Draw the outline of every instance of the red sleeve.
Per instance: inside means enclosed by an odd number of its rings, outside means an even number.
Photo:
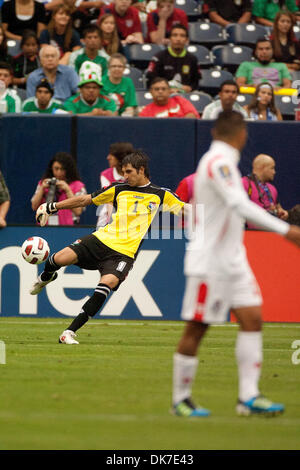
[[[176,98],[180,105],[184,114],[185,115],[189,113],[193,113],[197,118],[200,118],[200,116],[196,109],[195,108],[190,101],[178,95],[173,97]]]
[[[179,19],[179,22],[182,24],[188,29],[188,18],[186,14],[183,10],[177,9],[176,8]]]
[[[157,13],[156,9],[154,12],[152,12],[148,13],[147,18],[147,27],[148,37],[151,31],[152,32],[157,30],[157,27],[154,22],[154,18],[153,14],[156,12]]]
[[[179,197],[182,201],[187,203],[189,202],[188,197],[188,187],[185,177],[179,184],[175,192]]]

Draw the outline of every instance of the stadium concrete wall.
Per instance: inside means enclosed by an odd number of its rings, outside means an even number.
[[[0,118],[0,168],[4,175],[11,194],[12,202],[7,221],[14,224],[34,224],[34,214],[31,208],[30,200],[38,182],[46,168],[48,162],[58,150],[71,152],[77,162],[81,177],[90,193],[99,187],[99,173],[107,167],[106,157],[110,143],[118,141],[131,141],[136,147],[143,148],[150,156],[151,179],[154,183],[175,190],[180,180],[185,176],[195,171],[198,161],[211,143],[211,121],[177,119],[121,118],[63,116],[5,115]],[[240,169],[243,175],[250,172],[252,159],[259,153],[266,153],[273,156],[277,163],[277,173],[275,181],[283,207],[288,209],[300,201],[300,122],[264,123],[249,122],[249,140],[242,154]],[[81,223],[92,225],[96,222],[95,208],[89,207],[82,216]]]
[[[41,236],[47,240],[53,253],[92,231],[91,228],[35,227],[17,227],[4,228],[0,233],[0,269],[1,283],[0,316],[38,317],[56,317],[65,318],[77,315],[85,301],[92,293],[99,280],[99,271],[84,271],[75,266],[60,269],[58,279],[53,283],[49,284],[39,296],[31,296],[28,291],[38,275],[43,269],[43,265],[36,266],[27,263],[21,256],[21,246],[24,240],[31,236]],[[101,312],[94,318],[107,319],[156,320],[180,320],[180,313],[184,288],[183,263],[185,244],[181,231],[153,231],[151,238],[145,239],[133,268],[128,277],[116,292],[109,298]],[[264,320],[279,322],[300,322],[300,251],[278,235],[264,232],[247,232],[245,238],[249,259],[258,280],[264,299]]]

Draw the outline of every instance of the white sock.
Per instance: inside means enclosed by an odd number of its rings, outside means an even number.
[[[259,393],[258,384],[261,372],[262,356],[262,332],[248,332],[240,331],[238,334],[236,344],[236,356],[238,367],[239,389],[239,399],[242,401],[246,401],[260,394]]]
[[[191,390],[193,381],[197,370],[198,362],[197,357],[193,356],[189,356],[183,355],[179,353],[175,353],[173,357],[173,397],[172,401],[174,405],[185,399],[191,397]]]

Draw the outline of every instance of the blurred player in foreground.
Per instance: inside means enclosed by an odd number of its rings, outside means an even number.
[[[249,200],[243,188],[241,176],[237,167],[241,152],[247,140],[247,130],[242,115],[235,111],[229,111],[220,113],[212,132],[213,141],[209,150],[201,159],[196,173],[194,193],[196,215],[201,207],[204,211],[202,217],[196,216],[196,235],[188,244],[185,259],[186,284],[181,316],[186,322],[185,329],[174,355],[172,412],[178,416],[195,417],[209,416],[210,411],[194,405],[191,399],[191,390],[198,364],[197,353],[199,345],[210,324],[226,321],[230,308],[240,324],[236,345],[236,356],[238,368],[239,390],[236,412],[240,415],[248,415],[258,413],[273,415],[284,411],[284,405],[271,402],[260,394],[258,385],[261,371],[262,357],[262,317],[261,310],[262,300],[259,288],[247,260],[246,253],[243,243],[243,234],[245,219],[266,230],[276,232],[300,247],[300,229],[274,217]]]
[[[142,241],[159,209],[179,215],[185,204],[172,192],[151,183],[149,179],[148,157],[142,151],[135,151],[123,158],[122,169],[125,180],[124,184],[117,182],[105,188],[88,195],[81,195],[56,203],[46,203],[41,205],[36,212],[36,218],[42,227],[46,224],[49,216],[61,209],[73,209],[77,207],[84,207],[93,203],[99,205],[111,203],[116,210],[112,222],[49,257],[45,264],[45,268],[30,291],[32,295],[39,294],[46,285],[57,278],[57,271],[61,267],[75,264],[83,269],[94,270],[99,270],[101,275],[100,281],[91,297],[83,306],[81,311],[68,328],[60,335],[59,342],[67,344],[79,344],[74,338],[75,332],[97,313],[112,290],[116,290],[125,279],[133,264]]]

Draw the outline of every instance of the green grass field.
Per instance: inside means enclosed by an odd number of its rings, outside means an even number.
[[[179,322],[93,320],[78,332],[79,346],[58,345],[58,336],[69,323],[68,319],[0,318],[0,339],[6,343],[6,364],[0,366],[0,449],[70,449],[143,450],[262,449],[300,449],[300,366],[292,363],[292,342],[300,337],[300,324],[265,324],[264,329],[264,363],[261,384],[261,391],[272,399],[286,403],[286,413],[276,418],[252,417],[236,417],[237,379],[234,350],[237,327],[232,325],[211,328],[200,351],[198,373],[194,387],[194,400],[212,410],[212,416],[204,419],[187,419],[175,417],[169,413],[171,394],[172,368],[172,356],[183,327]]]

